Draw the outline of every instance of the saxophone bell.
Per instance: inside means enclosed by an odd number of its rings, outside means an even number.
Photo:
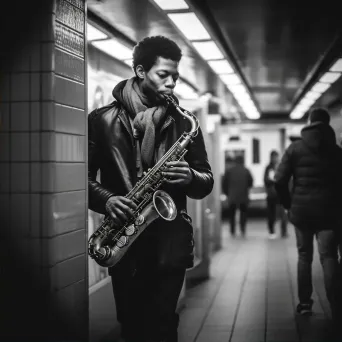
[[[177,209],[175,204],[171,197],[164,191],[160,190],[158,190],[154,193],[153,198],[153,206],[156,211],[160,217],[164,219],[164,220],[171,221],[175,219],[177,215]]]

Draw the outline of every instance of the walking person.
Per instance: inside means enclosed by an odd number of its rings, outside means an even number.
[[[249,191],[253,184],[253,178],[250,171],[244,164],[244,160],[243,156],[238,155],[235,159],[235,165],[227,169],[224,176],[223,184],[223,188],[224,192],[228,198],[228,205],[230,228],[230,232],[232,237],[234,237],[236,232],[236,221],[235,219],[236,215],[236,211],[239,210],[240,216],[239,225],[240,223],[240,231],[242,236],[245,237],[246,233],[246,229],[249,199]]]
[[[116,85],[113,91],[115,101],[109,105],[95,110],[89,114],[88,124],[89,130],[89,163],[88,176],[90,209],[111,217],[113,223],[119,227],[130,218],[137,207],[135,202],[125,197],[137,182],[162,157],[184,132],[189,131],[191,124],[173,106],[167,104],[164,95],[170,96],[178,102],[173,93],[179,75],[178,68],[182,53],[177,44],[162,35],[144,38],[133,50],[133,67],[135,76]],[[193,230],[190,218],[186,210],[186,198],[202,199],[213,190],[213,176],[208,160],[202,132],[200,128],[197,135],[187,148],[188,152],[182,160],[169,162],[163,173],[166,181],[161,188],[171,196],[176,205],[178,216],[172,221],[166,221],[159,218],[147,227],[132,245],[128,251],[116,265],[109,268],[116,305],[118,319],[121,324],[121,334],[125,342],[176,342],[179,317],[176,312],[177,304],[184,280],[186,269],[193,266]],[[98,169],[102,170],[100,182],[95,179]]]
[[[270,239],[274,239],[278,236],[275,234],[274,227],[278,217],[280,219],[280,227],[281,237],[287,237],[287,215],[284,209],[281,205],[276,191],[274,185],[274,178],[279,162],[279,153],[273,149],[270,154],[270,163],[266,166],[264,174],[264,183],[266,191],[267,215],[267,224],[269,236]]]
[[[298,253],[298,274],[297,272],[299,302],[297,308],[298,314],[311,314],[313,302],[312,297],[312,282],[313,240],[316,236],[319,256],[323,270],[326,294],[330,304],[333,320],[335,327],[341,323],[340,308],[338,304],[338,285],[337,234],[341,212],[342,151],[337,146],[334,131],[329,124],[331,115],[323,108],[316,108],[309,113],[309,124],[301,130],[301,139],[294,142],[287,148],[276,173],[275,180],[275,188],[284,207],[289,210],[289,218],[295,227],[296,238]],[[290,194],[289,183],[292,176],[293,186]]]

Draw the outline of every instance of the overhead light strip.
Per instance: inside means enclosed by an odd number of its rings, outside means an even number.
[[[88,23],[87,24],[87,40],[90,41],[96,40],[107,39],[109,38],[108,35],[103,32],[92,25]]]
[[[132,49],[129,48],[114,39],[110,39],[108,40],[96,41],[92,42],[92,46],[93,45],[100,50],[113,57],[120,60],[123,60],[131,58],[132,54]]]
[[[188,13],[176,13],[168,14],[168,18],[169,17],[188,40],[207,40],[211,39],[210,35],[195,14],[195,13],[190,12]]]
[[[338,58],[334,63],[327,72],[323,74],[320,78],[303,97],[291,113],[290,116],[291,119],[301,119],[305,114],[312,106],[331,86],[335,82],[341,77],[342,71],[342,58]]]
[[[194,47],[198,52],[204,60],[209,60],[222,59],[224,58],[222,53],[215,43],[212,41],[208,41],[204,42],[194,42],[192,43]]]
[[[229,74],[234,72],[233,68],[232,67],[227,60],[220,60],[210,61],[209,59],[208,63],[215,73],[220,74]]]
[[[242,83],[240,77],[234,73],[234,69],[225,58],[221,50],[212,39],[209,33],[194,12],[189,11],[183,12],[189,8],[185,1],[181,0],[172,1],[168,0],[152,0],[163,10],[173,12],[171,13],[166,13],[169,18],[180,31],[190,42],[199,54],[208,64],[214,72],[218,75],[237,101],[240,103],[240,107],[244,110],[247,117],[251,119],[255,119],[260,117],[260,115],[256,108],[255,104],[250,97],[246,88]],[[243,107],[244,101],[247,101],[253,105],[252,109],[247,108],[247,106]],[[240,86],[234,91],[232,90],[231,86]],[[174,13],[178,11],[179,9],[179,13]]]
[[[184,0],[154,0],[155,3],[163,10],[180,10],[187,9],[189,8],[187,4]]]

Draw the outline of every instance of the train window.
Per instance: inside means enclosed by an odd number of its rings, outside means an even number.
[[[256,138],[253,138],[252,141],[252,156],[253,160],[252,163],[255,164],[259,164],[260,162],[260,140]]]

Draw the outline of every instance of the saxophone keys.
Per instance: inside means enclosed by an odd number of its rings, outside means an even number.
[[[116,246],[119,248],[123,248],[127,243],[128,245],[128,237],[124,236],[121,236],[117,241]]]
[[[126,236],[130,236],[134,234],[136,232],[136,228],[135,228],[134,224],[132,224],[126,228],[125,231]]]
[[[143,224],[145,220],[145,219],[143,215],[139,215],[136,219],[134,223],[136,225],[134,226],[139,226]]]

